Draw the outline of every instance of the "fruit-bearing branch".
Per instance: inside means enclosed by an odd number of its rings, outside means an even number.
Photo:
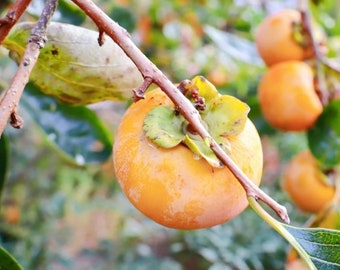
[[[23,121],[17,113],[17,107],[25,87],[29,79],[30,74],[37,60],[40,53],[40,49],[43,48],[47,40],[46,33],[47,26],[56,9],[58,0],[47,0],[41,15],[36,25],[32,30],[28,43],[25,49],[25,52],[17,71],[14,76],[8,88],[0,101],[0,137],[6,126],[8,119],[10,119],[10,124],[15,128],[21,128],[23,125]],[[20,9],[22,12],[26,9],[28,4],[31,1],[21,1]],[[12,25],[9,21],[8,25]],[[2,29],[1,27],[0,34]]]
[[[32,0],[17,0],[12,6],[5,16],[6,17],[0,18],[0,44],[1,44],[11,29],[16,23],[20,18],[25,11]]]
[[[180,113],[184,116],[191,126],[210,146],[216,155],[229,169],[235,176],[243,187],[248,197],[253,197],[257,200],[261,200],[274,210],[276,213],[284,222],[289,223],[289,218],[285,207],[279,204],[254,184],[248,178],[214,140],[210,135],[203,125],[199,114],[192,104],[156,66],[140,51],[132,41],[126,30],[113,21],[98,7],[90,0],[72,0],[77,5],[92,19],[99,29],[100,37],[99,41],[103,42],[102,33],[105,33],[113,39],[122,49],[129,58],[134,62],[146,81],[138,91],[134,91],[140,96],[150,83],[155,83],[164,91],[177,107]]]

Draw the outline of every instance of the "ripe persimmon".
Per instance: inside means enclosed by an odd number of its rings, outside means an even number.
[[[321,171],[315,158],[309,150],[304,150],[296,155],[290,162],[287,167],[283,180],[283,189],[287,192],[294,203],[302,210],[306,212],[315,213],[319,212],[331,203],[334,197],[335,192],[335,188],[327,183],[326,175]]]
[[[275,65],[271,67],[266,71],[261,80],[258,87],[258,94],[261,110],[265,119],[274,127],[286,131],[302,131],[311,127],[322,112],[323,108],[322,104],[314,89],[313,76],[313,72],[309,65],[303,62],[297,61],[287,61]]]
[[[313,55],[312,52],[311,46],[303,46],[294,39],[294,25],[298,25],[301,24],[301,15],[299,11],[291,9],[286,9],[270,15],[263,20],[255,31],[255,43],[258,51],[261,57],[268,66],[281,62],[289,60],[303,60],[309,58]]]
[[[167,149],[158,146],[148,139],[143,129],[143,121],[150,110],[158,106],[164,105],[174,107],[173,103],[159,88],[148,92],[145,98],[131,105],[126,112],[116,132],[113,152],[115,173],[121,188],[133,205],[148,217],[160,224],[171,228],[182,229],[196,229],[209,227],[226,222],[241,213],[248,205],[245,191],[227,167],[217,168],[211,166],[205,159],[200,158],[182,143],[172,148]],[[231,148],[230,156],[239,167],[257,186],[260,182],[262,171],[262,151],[260,139],[256,129],[247,117],[243,130],[238,135],[230,135],[228,138]]]

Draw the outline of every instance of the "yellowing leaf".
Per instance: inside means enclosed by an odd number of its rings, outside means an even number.
[[[132,90],[142,84],[143,78],[134,64],[125,54],[120,47],[109,38],[105,38],[105,43],[101,46],[98,45],[98,32],[73,25],[53,22],[49,26],[47,30],[47,35],[48,41],[42,50],[30,78],[41,91],[56,98],[61,102],[72,105],[84,105],[105,100],[123,100],[132,97]],[[17,55],[17,61],[19,61],[23,55],[26,44],[34,23],[19,23],[14,27],[2,45],[11,51],[11,55]]]
[[[192,81],[192,85],[198,89],[199,91],[199,95],[204,98],[206,103],[220,95],[219,93],[213,84],[208,81],[207,79],[202,76],[196,76]]]
[[[234,97],[225,95],[213,99],[210,103],[207,104],[207,109],[202,113],[202,117],[205,122],[208,126],[212,136],[231,135],[235,135],[242,131],[246,122],[248,113],[250,109],[247,104]]]

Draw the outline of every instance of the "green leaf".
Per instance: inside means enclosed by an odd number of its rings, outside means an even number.
[[[173,147],[179,144],[184,139],[184,135],[183,128],[184,118],[180,114],[176,113],[174,109],[167,106],[159,106],[151,110],[147,115],[144,120],[143,128],[146,133],[146,136],[160,147],[169,148]]]
[[[120,47],[109,38],[107,36],[103,45],[99,47],[98,40],[98,32],[73,25],[53,22],[49,25],[47,33],[48,41],[45,46],[41,51],[37,62],[31,74],[30,78],[44,93],[55,97],[60,101],[67,104],[76,105],[83,105],[97,102],[105,100],[124,100],[132,97],[132,90],[142,84],[143,79],[140,73],[134,64],[125,54]],[[23,55],[27,40],[34,25],[33,23],[19,23],[12,30],[3,43],[4,47],[10,50],[12,56],[18,63]]]
[[[320,228],[299,228],[291,226],[285,225],[284,226],[286,229],[297,241],[304,249],[308,254],[315,265],[317,269],[328,270],[333,270],[340,269],[340,231]]]
[[[101,163],[106,160],[110,156],[112,149],[112,140],[110,132],[103,125],[94,112],[85,107],[77,106],[69,106],[58,103],[54,98],[47,96],[40,92],[33,84],[29,83],[26,87],[21,103],[25,110],[31,115],[34,120],[42,129],[50,142],[63,152],[66,157],[70,158],[79,165],[95,163]]]
[[[16,261],[14,257],[10,254],[2,247],[0,247],[0,269],[3,270],[23,270],[23,267]]]
[[[8,167],[9,151],[9,142],[5,134],[3,134],[0,138],[0,199],[1,197],[3,188],[6,180]]]
[[[308,143],[312,153],[317,158],[321,165],[324,169],[328,169],[332,168],[340,163],[340,100],[334,100],[328,104],[325,108],[323,112],[316,122],[314,126],[308,131]]]
[[[300,228],[288,225],[280,222],[275,219],[269,214],[264,209],[254,197],[248,196],[249,203],[253,210],[270,226],[274,229],[292,245],[310,269],[317,270],[335,270],[340,269],[340,231],[331,229],[319,228]]]

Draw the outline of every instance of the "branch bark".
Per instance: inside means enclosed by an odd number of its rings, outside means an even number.
[[[40,53],[40,49],[44,46],[47,40],[46,31],[47,26],[57,6],[58,0],[47,0],[44,7],[42,14],[32,31],[26,47],[24,55],[19,65],[18,69],[11,82],[9,88],[8,88],[0,101],[0,137],[6,126],[8,119],[11,118],[11,125],[16,128],[21,128],[23,125],[22,119],[17,115],[17,107],[24,89],[29,79],[30,74],[37,60]]]
[[[0,18],[0,44],[1,44],[12,28],[20,18],[25,11],[32,0],[18,0],[9,10],[4,18]]]
[[[300,0],[300,9],[302,25],[305,32],[308,38],[314,54],[315,63],[316,77],[316,86],[317,92],[321,101],[324,106],[328,104],[330,96],[327,86],[326,81],[325,74],[322,66],[323,62],[323,56],[321,52],[320,46],[316,39],[315,34],[313,31],[312,22],[312,16],[310,10],[309,5],[307,0]]]
[[[77,5],[94,21],[98,28],[100,33],[104,32],[114,40],[122,49],[125,53],[135,64],[145,79],[149,82],[151,80],[161,88],[168,96],[178,108],[180,112],[202,138],[209,141],[211,148],[222,162],[226,165],[239,181],[243,187],[247,195],[253,197],[257,200],[261,200],[274,210],[277,214],[284,222],[289,223],[289,218],[285,207],[279,204],[260,189],[251,181],[247,177],[213,139],[204,127],[199,114],[192,104],[156,66],[135,46],[126,30],[121,27],[115,22],[110,19],[105,13],[90,0],[72,0]]]

